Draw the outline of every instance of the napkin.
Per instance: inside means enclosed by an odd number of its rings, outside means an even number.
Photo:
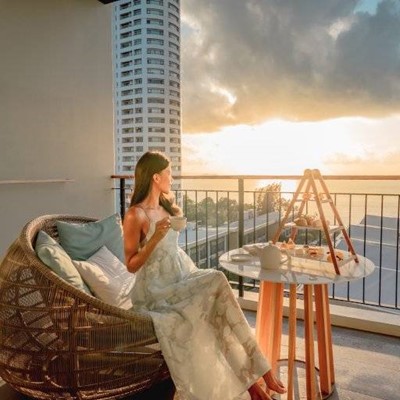
[[[265,244],[252,244],[248,245],[244,245],[242,248],[250,254],[254,256],[259,256],[259,251],[263,249],[265,246]]]

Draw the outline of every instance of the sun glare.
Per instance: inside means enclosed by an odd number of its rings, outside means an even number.
[[[240,125],[226,128],[217,133],[205,135],[193,135],[190,142],[200,141],[199,146],[195,146],[198,156],[202,159],[206,158],[210,160],[209,172],[220,173],[258,175],[263,174],[301,174],[305,168],[321,168],[324,158],[329,154],[342,151],[345,143],[335,130],[335,123],[293,123],[279,120],[275,120],[256,126]]]
[[[397,159],[393,154],[399,153],[400,141],[394,133],[393,127],[398,126],[399,117],[377,121],[353,117],[313,122],[290,122],[282,120],[271,120],[259,125],[239,125],[227,127],[213,134],[184,135],[183,144],[188,163],[183,165],[185,173],[213,174],[272,175],[301,175],[306,168],[320,169],[323,174],[351,173],[386,173],[382,170],[377,171],[372,163],[371,154],[384,166],[383,160]],[[386,163],[386,169],[395,167],[393,160],[391,164]],[[381,141],[383,130],[387,140]]]

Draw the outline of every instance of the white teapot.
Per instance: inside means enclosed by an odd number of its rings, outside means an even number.
[[[264,269],[272,270],[279,269],[281,264],[288,260],[289,256],[287,253],[285,258],[282,258],[282,253],[278,246],[269,241],[264,247],[259,249],[258,255],[260,259],[261,267]]]

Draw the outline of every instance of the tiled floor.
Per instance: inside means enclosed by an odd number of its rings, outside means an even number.
[[[386,336],[342,328],[333,327],[332,334],[335,368],[336,390],[328,399],[332,400],[400,400],[400,338]],[[303,370],[300,363],[298,370],[298,389],[295,396],[296,400],[306,398],[302,389],[304,385]],[[298,336],[296,353],[299,358],[304,358],[302,330],[302,322],[298,322]],[[283,326],[284,334],[282,341],[282,358],[287,355],[287,333],[288,325],[286,319]],[[255,320],[255,313],[245,313],[251,325],[254,326]],[[281,396],[281,400],[285,400],[287,396]]]
[[[332,331],[333,336],[336,383],[336,390],[329,399],[333,400],[400,400],[400,339],[381,335],[334,327]],[[0,381],[0,400],[26,400],[27,398],[17,393]],[[303,387],[304,382],[302,364],[297,367],[298,383],[296,390],[296,400],[305,398]],[[303,356],[303,350],[302,326],[299,322],[297,349],[298,358]],[[284,357],[287,349],[287,320],[284,324],[284,334],[282,342],[282,357]],[[252,312],[245,312],[250,325],[254,327],[256,315]],[[284,380],[285,368],[282,367],[282,377]],[[281,396],[281,400],[285,400],[287,396]],[[212,400],[230,400],[228,399],[208,399]]]

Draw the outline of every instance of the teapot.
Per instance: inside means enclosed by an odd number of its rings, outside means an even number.
[[[269,241],[264,247],[258,249],[257,253],[260,259],[261,267],[264,269],[272,270],[279,269],[280,265],[289,259],[289,255],[287,253],[285,258],[282,258],[282,253],[278,246]]]

